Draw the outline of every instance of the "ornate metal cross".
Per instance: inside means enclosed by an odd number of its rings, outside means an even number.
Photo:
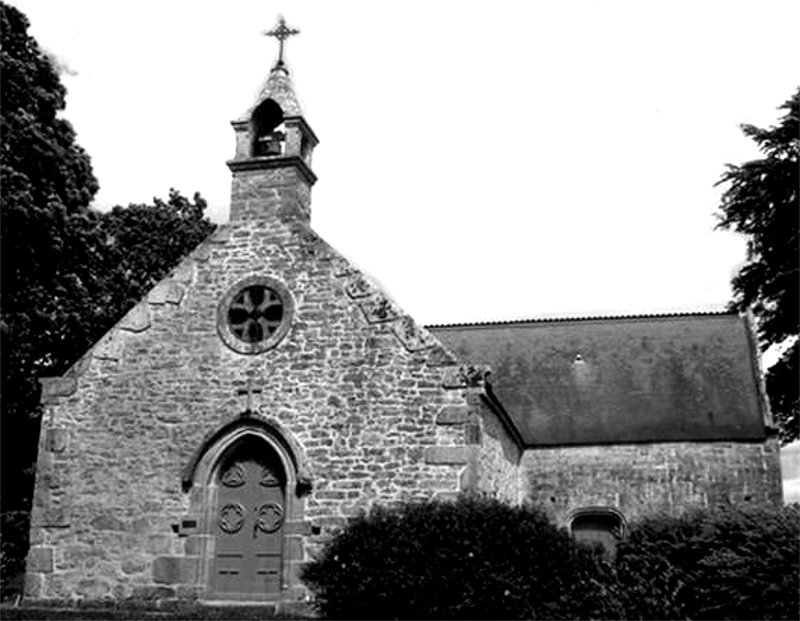
[[[262,389],[254,388],[252,386],[252,377],[248,374],[247,379],[246,388],[237,390],[237,395],[247,395],[247,407],[245,412],[248,414],[253,414],[252,405],[252,398],[253,394],[259,394],[263,392]]]
[[[299,34],[300,31],[296,29],[287,27],[284,17],[279,14],[277,26],[271,30],[261,33],[266,36],[274,36],[279,42],[279,55],[275,67],[282,67],[284,63],[283,57],[285,40],[291,36]]]

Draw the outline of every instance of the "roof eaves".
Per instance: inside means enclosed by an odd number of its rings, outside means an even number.
[[[496,320],[480,322],[430,324],[423,326],[427,329],[473,327],[490,327],[510,325],[556,323],[581,321],[616,320],[622,319],[631,320],[661,318],[676,318],[698,316],[737,316],[738,312],[723,310],[721,311],[697,311],[644,313],[636,314],[609,314],[583,315],[552,317],[535,317],[522,319]]]

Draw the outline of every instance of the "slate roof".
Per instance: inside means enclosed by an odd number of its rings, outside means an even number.
[[[287,67],[273,68],[267,76],[260,88],[257,95],[248,109],[239,116],[235,122],[249,122],[253,112],[258,105],[268,98],[272,98],[281,108],[285,117],[303,117],[303,112]]]
[[[765,413],[752,334],[746,317],[728,313],[708,313],[618,317],[572,318],[497,323],[427,326],[428,330],[469,363],[490,365],[492,387],[528,445],[537,446],[667,441],[720,440],[753,440],[765,438]]]

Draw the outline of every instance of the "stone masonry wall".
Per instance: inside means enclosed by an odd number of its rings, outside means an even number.
[[[522,449],[513,433],[492,408],[484,401],[481,390],[472,389],[468,400],[471,405],[444,407],[437,416],[436,423],[440,428],[438,437],[442,447],[432,450],[447,458],[466,465],[460,475],[460,490],[486,493],[511,504],[519,503],[519,466]],[[468,371],[482,375],[481,371],[469,366]]]
[[[520,470],[519,466],[522,454],[520,444],[510,429],[487,404],[482,404],[479,413],[481,428],[481,437],[478,446],[478,488],[512,505],[518,504],[520,499]]]
[[[294,526],[287,555],[289,600],[304,596],[297,577],[303,563],[344,520],[373,504],[453,494],[467,484],[476,432],[442,422],[450,412],[472,418],[482,379],[463,367],[429,334],[417,326],[296,217],[245,220],[219,229],[163,281],[63,377],[43,383],[44,420],[34,505],[26,593],[32,599],[162,599],[203,597],[207,581],[193,537],[184,537],[182,519],[192,507],[192,497],[181,487],[181,473],[208,435],[239,417],[248,407],[247,383],[262,391],[250,394],[253,416],[278,421],[302,452],[312,489],[299,503],[305,514]],[[226,347],[217,330],[218,301],[237,283],[256,274],[280,280],[292,294],[295,311],[289,333],[275,348],[258,355],[242,355]],[[505,479],[495,477],[500,494],[507,495],[517,467],[510,458]],[[495,435],[489,414],[483,411],[484,437]],[[493,471],[501,471],[501,451],[495,451]]]
[[[693,506],[709,506],[752,502],[761,505],[782,505],[781,482],[777,442],[771,439],[765,442],[714,442],[614,445],[526,449],[521,461],[522,499],[544,507],[559,524],[565,524],[574,510],[591,507],[609,507],[619,510],[628,521],[659,512],[677,514]]]

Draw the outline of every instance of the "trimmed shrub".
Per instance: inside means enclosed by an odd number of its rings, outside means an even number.
[[[409,503],[393,508],[376,508],[355,518],[327,543],[319,559],[306,566],[303,579],[315,595],[316,603],[322,615],[329,618],[420,619],[486,618],[527,619],[619,618],[608,589],[613,589],[609,568],[595,551],[575,544],[567,531],[557,529],[543,513],[531,508],[510,507],[490,498],[464,495],[454,502]]]
[[[697,511],[678,518],[664,517],[649,518],[632,527],[628,538],[620,544],[617,556],[617,576],[627,619],[800,619],[800,512],[795,505],[776,510],[726,508],[712,511]]]

